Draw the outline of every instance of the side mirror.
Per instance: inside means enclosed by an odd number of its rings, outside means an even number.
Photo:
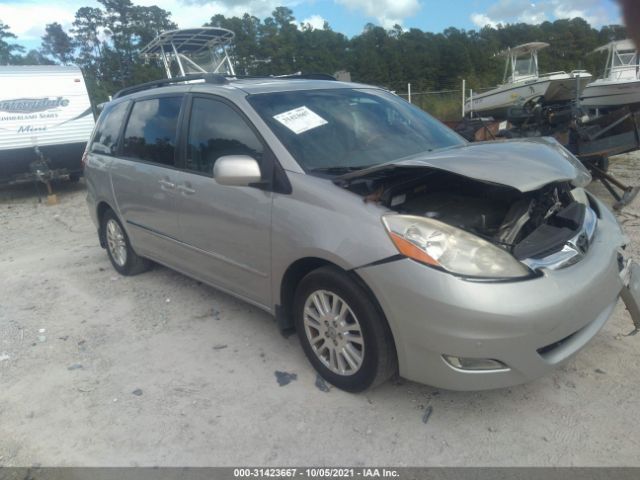
[[[214,164],[213,175],[217,183],[228,186],[249,186],[261,181],[261,171],[258,163],[254,158],[244,155],[229,155],[218,158]]]

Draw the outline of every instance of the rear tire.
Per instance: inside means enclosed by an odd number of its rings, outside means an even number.
[[[102,217],[101,228],[101,232],[104,237],[107,252],[112,265],[117,272],[126,276],[130,276],[138,274],[148,270],[152,265],[150,261],[136,254],[132,248],[128,236],[116,214],[111,210],[107,210]]]
[[[308,274],[300,283],[294,299],[294,318],[297,332],[305,354],[313,366],[324,379],[342,390],[357,393],[380,384],[389,379],[397,370],[397,357],[391,332],[384,316],[367,291],[344,272],[334,267],[322,267]]]

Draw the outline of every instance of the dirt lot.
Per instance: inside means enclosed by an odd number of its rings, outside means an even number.
[[[353,395],[322,387],[303,355],[295,336],[283,338],[269,315],[161,266],[135,278],[118,277],[99,244],[85,204],[83,185],[58,185],[59,206],[39,205],[31,186],[0,191],[0,465],[92,466],[173,465],[201,466],[258,464],[281,465],[327,464],[336,465],[613,465],[640,466],[640,336],[624,337],[633,328],[623,305],[619,304],[613,317],[591,344],[568,365],[533,383],[509,389],[477,393],[448,392],[400,380],[388,383],[370,393]],[[632,240],[630,250],[640,259],[640,198],[619,216]],[[612,161],[612,170],[631,183],[640,183],[639,157],[622,156]],[[277,382],[276,371],[296,375],[283,387]]]

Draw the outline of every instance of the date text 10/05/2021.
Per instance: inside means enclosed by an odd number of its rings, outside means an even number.
[[[265,478],[269,477],[292,478],[395,478],[399,477],[398,471],[394,469],[380,468],[236,468],[233,472],[234,478]]]

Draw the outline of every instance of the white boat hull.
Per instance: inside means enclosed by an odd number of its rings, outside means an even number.
[[[581,99],[581,103],[583,107],[591,109],[600,109],[627,106],[640,105],[640,79],[635,81],[613,82],[595,82],[587,86],[584,91]]]
[[[551,84],[545,96],[545,103],[558,103],[571,101],[576,99],[578,95],[578,82],[576,77],[565,74],[564,75],[550,76]],[[592,81],[592,75],[582,75],[579,82],[580,94],[584,91],[588,83]]]
[[[497,88],[469,98],[466,102],[466,110],[475,113],[498,118],[505,118],[508,109],[515,106],[522,105],[533,99],[545,96],[552,83],[551,79],[542,81],[533,80],[520,84],[505,84]]]

